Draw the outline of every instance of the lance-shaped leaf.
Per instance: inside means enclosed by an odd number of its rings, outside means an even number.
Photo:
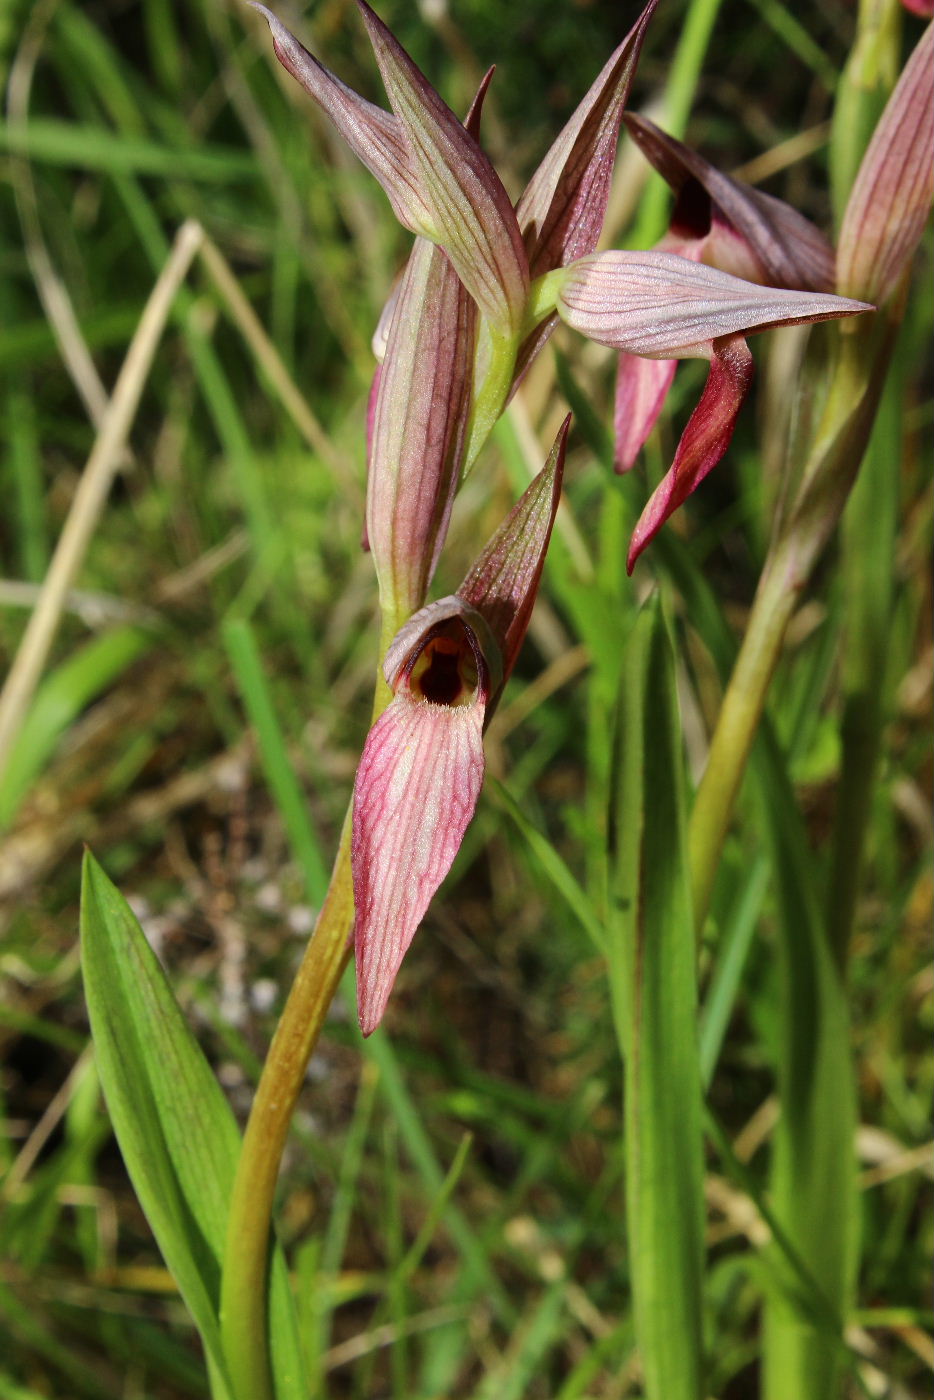
[[[442,547],[458,482],[467,417],[476,312],[451,264],[439,249],[420,238],[414,247],[395,297],[384,360],[375,377],[376,395],[369,441],[367,537],[375,561],[383,605],[406,615],[421,606]]]
[[[649,500],[638,522],[631,540],[627,561],[627,571],[631,573],[638,556],[670,516],[688,497],[724,455],[732,438],[738,413],[748,391],[754,371],[753,361],[745,340],[740,334],[716,340],[711,345],[711,369],[701,398],[690,418],[678,446],[673,464]]]
[[[655,250],[647,252],[612,251],[588,255],[557,274],[557,311],[568,325],[601,344],[652,358],[707,358],[711,340],[743,332],[762,331],[774,326],[811,322],[849,315],[869,309],[864,303],[835,296],[756,285],[670,253]]]
[[[399,120],[423,197],[431,212],[434,230],[429,236],[443,247],[484,315],[503,333],[513,335],[522,320],[529,286],[528,263],[512,204],[495,170],[477,142],[433,88],[392,34],[363,0],[358,1],[393,111]]]
[[[915,251],[930,209],[934,192],[934,26],[929,25],[910,57],[880,119],[860,167],[845,212],[838,245],[837,262],[838,287],[841,291],[881,303],[891,295]]]
[[[833,249],[817,228],[788,204],[727,176],[686,145],[667,134],[643,116],[626,113],[626,127],[646,157],[676,193],[676,200],[670,223],[671,251],[675,242],[699,241],[702,245],[695,259],[750,280],[787,288],[831,292],[835,286]]]
[[[649,21],[658,1],[650,0],[632,30],[615,50],[536,171],[516,206],[516,213],[525,242],[532,276],[539,276],[595,249],[606,214],[623,110],[630,88]]]
[[[518,653],[528,623],[559,498],[568,423],[566,419],[546,465],[484,550],[456,595],[422,609],[406,623],[387,651],[383,671],[395,697],[368,734],[355,782],[352,845],[358,1009],[362,1031],[368,1035],[380,1022],[401,962],[434,893],[449,869],[474,811],[483,776],[482,732]]]

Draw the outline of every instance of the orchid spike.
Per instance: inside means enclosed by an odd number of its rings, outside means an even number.
[[[331,118],[352,149],[383,186],[399,221],[412,231],[442,246],[471,296],[499,335],[513,336],[523,317],[529,282],[528,264],[515,214],[500,179],[475,139],[440,97],[395,38],[363,0],[357,0],[393,110],[390,114],[360,97],[324,68],[263,4],[253,3],[269,22],[277,58]]]
[[[760,286],[668,252],[655,250],[643,253],[610,251],[584,257],[559,273],[554,273],[556,310],[568,325],[598,342],[633,355],[664,361],[682,358],[707,358],[712,366],[705,392],[682,437],[674,464],[646,508],[634,534],[627,564],[630,573],[639,554],[671,515],[715,465],[729,445],[736,418],[751,381],[752,364],[742,336],[777,326],[819,321],[869,310],[865,303],[825,294]],[[637,386],[647,399],[657,399],[664,392],[667,369]],[[635,402],[635,410],[646,416],[656,405]]]
[[[934,193],[934,25],[929,24],[909,59],[879,121],[862,162],[847,205],[840,234],[837,257],[838,289],[880,303],[891,296],[916,248],[929,213]]]
[[[380,1022],[401,963],[433,895],[450,868],[475,808],[484,772],[482,734],[518,654],[528,624],[559,499],[569,419],[565,420],[545,467],[492,538],[454,596],[427,606],[408,620],[389,647],[382,670],[395,696],[369,732],[358,769],[354,792],[352,845],[358,1011],[362,1032],[368,1036]]]

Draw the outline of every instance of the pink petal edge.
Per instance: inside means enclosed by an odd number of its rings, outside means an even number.
[[[471,704],[451,708],[414,699],[402,691],[370,730],[358,768],[353,809],[352,864],[356,916],[354,933],[359,1020],[363,1034],[369,1036],[381,1020],[401,962],[437,888],[449,871],[476,806],[484,771],[482,735],[485,704],[479,699]]]
[[[672,466],[649,500],[633,533],[627,560],[627,572],[631,574],[637,559],[665,522],[696,488],[723,456],[732,438],[738,413],[750,386],[754,371],[752,356],[742,336],[736,335],[713,342],[710,372],[702,395],[683,433]]]

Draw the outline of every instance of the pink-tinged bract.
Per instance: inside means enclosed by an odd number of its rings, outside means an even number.
[[[522,319],[529,283],[527,260],[512,205],[495,170],[471,134],[437,94],[387,28],[362,0],[358,2],[393,110],[390,114],[359,96],[321,65],[264,5],[249,0],[269,22],[277,58],[330,117],[342,136],[383,187],[400,222],[413,232],[441,245],[484,315],[502,334],[512,334]]]
[[[846,208],[838,244],[837,281],[839,291],[881,304],[891,295],[905,271],[921,237],[934,197],[934,25],[928,25],[907,63],[879,121],[862,162]]]
[[[532,277],[537,277],[595,249],[605,218],[619,137],[620,123],[647,28],[658,0],[650,0],[632,30],[614,51],[536,171],[517,204],[516,211],[528,253]]]
[[[687,498],[724,455],[732,438],[738,413],[748,391],[754,368],[751,354],[742,335],[737,335],[714,341],[711,353],[711,367],[702,397],[693,412],[680,441],[673,464],[649,500],[633,533],[627,560],[627,570],[631,573],[636,560],[664,523]]]
[[[460,470],[467,419],[476,312],[448,258],[433,244],[418,238],[396,292],[383,362],[373,380],[376,388],[368,455],[367,533],[384,605],[403,615],[413,612],[423,601],[445,537]]]
[[[264,16],[272,34],[274,51],[279,61],[330,118],[342,137],[382,186],[400,223],[414,232],[430,236],[434,230],[432,212],[423,195],[417,170],[405,139],[402,124],[396,116],[362,98],[323,66],[297,39],[270,10],[256,0],[248,2]]]
[[[571,420],[569,414],[562,423],[545,466],[528,488],[491,539],[460,585],[457,594],[484,616],[501,654],[503,670],[500,692],[516,661],[531,615],[560,498],[567,439]],[[498,699],[497,691],[490,702],[494,705]]]
[[[529,285],[528,264],[512,205],[496,171],[479,145],[420,72],[400,44],[364,0],[357,0],[371,41],[393,111],[400,122],[416,176],[433,221],[433,232],[427,235],[442,246],[485,317],[504,332],[512,333],[521,322]]]

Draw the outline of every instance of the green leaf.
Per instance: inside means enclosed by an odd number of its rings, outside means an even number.
[[[798,1274],[776,1245],[782,1286],[771,1291],[766,1308],[763,1359],[764,1395],[771,1400],[793,1395],[804,1400],[821,1400],[836,1395],[840,1362],[847,1356],[841,1329],[853,1297],[858,1211],[854,1138],[857,1120],[848,1013],[843,979],[833,959],[816,904],[817,883],[794,796],[773,737],[764,731],[752,757],[762,821],[771,852],[779,911],[777,938],[779,970],[777,1073],[781,1114],[774,1133],[771,1196],[775,1217],[820,1294],[820,1308],[802,1294]]]
[[[700,1067],[697,1042],[696,948],[687,874],[683,764],[672,644],[657,598],[640,615],[631,634],[620,713],[621,739],[611,911],[607,945],[612,1005],[625,1067],[625,1150],[627,1218],[635,1318],[647,1400],[699,1400],[704,1393],[702,1354],[703,1180]]]
[[[90,853],[85,856],[82,887],[81,942],[84,983],[99,1072],[113,1126],[133,1185],[160,1249],[204,1342],[215,1400],[229,1400],[231,1390],[221,1349],[218,1316],[220,1274],[229,1199],[241,1138],[231,1110],[176,1001],[164,973],[129,906]],[[282,1256],[277,1250],[272,1269],[270,1326],[277,1400],[308,1400],[288,1280]]]
[[[88,641],[44,680],[33,700],[0,784],[0,831],[11,823],[31,784],[42,770],[63,733],[87,705],[99,696],[152,642],[152,634],[140,628],[127,626],[117,628]]]

